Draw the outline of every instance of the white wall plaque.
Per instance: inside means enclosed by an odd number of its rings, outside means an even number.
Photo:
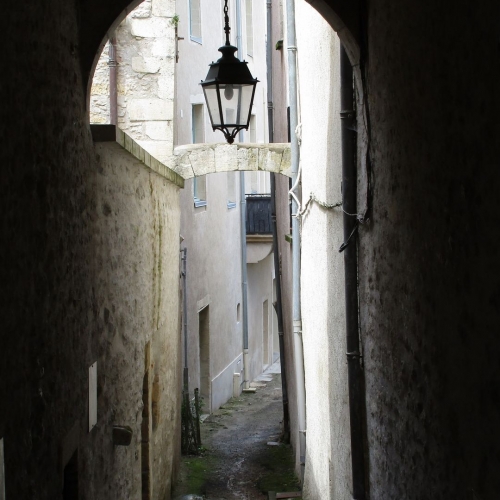
[[[89,367],[89,433],[97,423],[97,361]]]

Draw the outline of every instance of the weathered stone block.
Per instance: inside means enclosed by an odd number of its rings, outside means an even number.
[[[174,83],[173,68],[169,67],[167,75],[158,76],[157,82],[158,86],[158,97],[162,99],[172,99],[173,101],[174,95],[174,86],[173,81]]]
[[[149,38],[159,38],[168,36],[169,31],[173,30],[169,20],[165,18],[152,17],[145,19],[130,19],[131,34],[136,37]]]
[[[156,121],[154,122],[146,122],[144,128],[145,133],[150,139],[155,140],[168,140],[172,141],[173,133],[172,121]]]
[[[152,0],[152,11],[154,16],[163,17],[173,17],[175,13],[175,2],[170,0]]]
[[[132,58],[132,68],[135,72],[142,73],[149,73],[153,74],[158,72],[160,68],[160,60],[154,57],[142,57],[138,56]]]
[[[92,86],[91,95],[95,96],[100,95],[109,95],[109,86],[107,82],[103,82],[101,83],[94,83]]]
[[[155,158],[159,160],[160,162],[165,163],[168,158],[172,155],[173,149],[173,145],[171,141],[150,141],[138,140],[138,142],[142,148],[143,148]]]
[[[237,158],[238,165],[237,169],[241,171],[258,170],[259,166],[259,161],[258,148],[244,148],[238,147]]]
[[[284,175],[291,177],[291,153],[290,144],[285,144],[284,147],[281,162],[280,168],[280,172]]]
[[[215,145],[215,164],[217,172],[232,171],[238,169],[237,155],[238,155],[238,145],[220,144]]]
[[[144,0],[137,8],[132,11],[131,16],[133,18],[147,18],[151,16],[152,9],[151,0]]]
[[[182,177],[185,179],[188,179],[194,177],[194,173],[191,165],[190,156],[190,150],[185,150],[181,147],[174,150],[174,156],[175,162],[171,165],[169,164],[170,167]]]
[[[274,148],[271,147],[267,148],[263,148],[259,149],[259,169],[271,172],[279,173],[282,157],[282,152],[281,148]]]
[[[192,168],[195,176],[199,176],[216,172],[215,157],[214,150],[211,148],[206,148],[204,144],[204,146],[191,152],[189,156]]]
[[[159,121],[172,120],[173,116],[173,102],[160,99],[132,99],[130,102],[128,108],[130,121],[161,120]]]

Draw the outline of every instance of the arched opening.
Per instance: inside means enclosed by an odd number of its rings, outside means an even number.
[[[289,147],[282,144],[265,145],[267,120],[265,110],[266,96],[263,90],[255,118],[256,127],[245,135],[242,143],[232,146],[195,143],[215,138],[206,126],[207,118],[202,99],[189,80],[178,86],[172,114],[162,114],[163,101],[153,92],[153,103],[142,94],[134,95],[133,75],[139,75],[143,89],[152,84],[156,93],[160,87],[154,87],[163,75],[153,53],[136,50],[135,63],[118,60],[120,70],[127,74],[123,80],[130,90],[125,109],[119,111],[118,124],[145,149],[187,181],[182,195],[191,198],[193,218],[208,218],[216,199],[230,211],[238,201],[234,193],[235,183],[227,182],[234,171],[252,170],[248,184],[250,189],[259,183],[251,177],[261,170],[289,174]],[[349,436],[333,417],[333,398],[328,405],[319,404],[326,396],[320,388],[325,381],[335,378],[338,382],[338,398],[345,398],[345,373],[342,367],[344,360],[339,354],[342,344],[329,336],[330,321],[329,308],[336,310],[336,320],[341,324],[343,311],[333,297],[342,295],[342,255],[336,259],[332,243],[341,231],[341,213],[328,212],[325,207],[340,199],[340,170],[334,142],[340,133],[337,97],[332,91],[333,82],[338,76],[338,67],[327,59],[326,73],[320,77],[327,85],[316,85],[312,93],[303,92],[303,102],[309,100],[312,104],[304,113],[303,146],[311,152],[304,155],[304,162],[316,169],[315,173],[302,178],[307,190],[314,195],[308,201],[306,229],[308,235],[303,243],[310,254],[305,272],[308,291],[305,302],[306,314],[311,321],[308,330],[321,332],[321,342],[305,351],[311,367],[319,345],[325,373],[317,373],[317,379],[312,378],[310,392],[317,403],[311,405],[311,412],[322,416],[321,429],[328,428],[330,440],[321,438],[321,443],[311,447],[309,485],[312,495],[330,481],[334,470],[334,464],[326,468],[318,463],[319,449],[327,451],[331,443],[345,442]],[[204,382],[202,392],[211,408],[216,408],[227,396],[219,396],[219,402],[213,395],[223,393],[216,385],[230,387],[229,396],[234,390],[233,375],[243,368],[243,360],[238,352],[229,360],[219,360],[211,367],[206,358],[219,352],[206,340],[212,336],[215,314],[211,295],[210,300],[210,336],[205,335],[209,323],[201,320],[207,304],[197,304],[198,310],[194,316],[198,321],[199,338],[193,340],[198,349],[189,365],[199,367],[199,382],[210,380],[210,386]],[[268,306],[272,298],[272,273],[269,277],[270,295],[257,301],[257,327],[260,333],[260,347],[249,355],[250,372],[255,372],[270,359],[269,322],[263,317],[275,312]],[[204,176],[211,173],[226,178],[226,193],[214,197]],[[277,86],[277,99],[281,98],[281,114],[275,123],[278,137],[286,141],[286,101]],[[331,30],[324,25],[320,34],[328,39],[326,58],[335,58],[338,54],[338,41],[334,40]],[[320,116],[330,133],[319,138],[310,124]],[[134,24],[143,23],[145,18],[138,17],[131,20],[123,37],[134,38]],[[317,59],[308,68],[303,60],[303,72],[313,75],[318,70]],[[348,476],[348,454],[342,453],[342,474]],[[322,92],[324,109],[319,111],[313,100]],[[182,44],[179,50],[180,65],[187,54],[187,49]],[[203,235],[207,240],[218,235],[205,228]],[[327,248],[318,252],[314,248],[318,241]],[[204,271],[187,273],[206,279]],[[343,425],[348,417],[344,411],[338,419]],[[326,168],[325,161],[334,164],[333,173]],[[132,41],[132,46],[142,43],[147,37]],[[290,243],[283,238],[283,247],[290,251]],[[279,61],[284,62],[283,55],[276,51]],[[172,99],[174,93],[166,91],[167,99]],[[160,142],[166,138],[165,149],[160,148]],[[173,33],[173,27],[165,23],[164,27]],[[242,373],[240,383],[249,382]],[[204,296],[198,296],[194,303],[204,300]],[[178,33],[182,34],[182,14]],[[310,291],[315,288],[320,292],[316,296]],[[335,363],[328,363],[333,352]],[[212,42],[216,50],[219,39]],[[123,43],[117,35],[117,45]],[[290,222],[286,234],[290,236]],[[148,40],[149,45],[154,45],[154,40]],[[190,72],[184,64],[184,73]],[[319,301],[321,314],[317,315]],[[198,379],[194,368],[193,378]],[[282,91],[287,86],[282,81]],[[171,51],[178,49],[172,44]],[[173,144],[182,144],[174,149]]]

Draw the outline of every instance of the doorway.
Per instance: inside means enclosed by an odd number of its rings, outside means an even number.
[[[200,382],[200,394],[206,401],[207,410],[211,412],[210,387],[210,341],[209,318],[209,307],[208,305],[199,312],[199,350]]]

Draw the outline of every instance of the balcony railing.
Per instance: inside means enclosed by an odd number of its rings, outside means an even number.
[[[272,234],[271,200],[271,196],[266,194],[262,195],[246,195],[246,230],[247,234]]]

